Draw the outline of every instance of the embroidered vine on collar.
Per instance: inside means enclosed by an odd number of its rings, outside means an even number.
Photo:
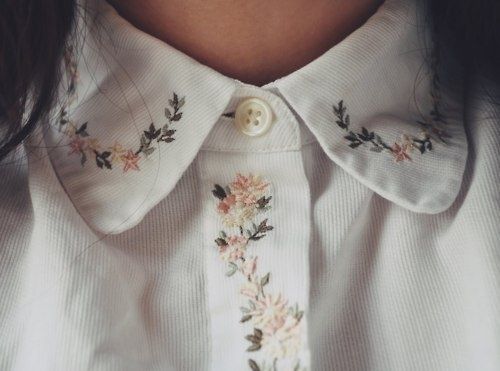
[[[70,106],[76,99],[76,87],[78,80],[78,71],[71,46],[66,52],[64,58],[68,83],[67,92],[67,100],[60,112],[59,119],[59,130],[68,137],[70,150],[67,155],[79,155],[82,167],[86,164],[89,156],[93,156],[97,167],[101,169],[113,169],[115,165],[120,165],[125,173],[130,170],[140,170],[140,162],[146,157],[152,154],[161,143],[170,143],[175,140],[174,135],[176,130],[171,128],[172,124],[181,120],[183,113],[181,109],[185,103],[185,97],[180,97],[174,92],[172,98],[168,100],[168,106],[164,111],[166,122],[160,127],[156,127],[154,123],[150,123],[149,127],[139,136],[138,145],[134,148],[124,147],[118,140],[112,145],[102,145],[98,138],[93,137],[89,134],[88,121],[79,125],[72,120],[68,112]]]
[[[435,125],[436,120],[433,116],[432,122],[428,122],[416,121],[423,127],[419,137],[403,134],[399,140],[396,140],[392,146],[388,145],[384,139],[377,133],[362,127],[360,132],[355,132],[350,129],[350,116],[346,112],[346,107],[342,99],[337,105],[333,105],[333,112],[337,119],[335,123],[349,134],[343,137],[350,142],[348,146],[354,149],[362,145],[369,145],[371,151],[379,153],[385,152],[392,154],[396,162],[411,160],[410,154],[415,148],[422,154],[433,149],[433,133],[441,142],[446,143],[445,138],[449,137],[444,130]]]
[[[270,272],[263,274],[258,269],[258,255],[249,254],[250,248],[255,243],[264,238],[273,228],[268,222],[268,218],[264,218],[256,225],[256,217],[270,209],[270,202],[273,196],[268,196],[269,184],[259,176],[237,174],[236,178],[226,187],[216,184],[212,192],[218,200],[217,209],[223,224],[234,232],[221,231],[215,241],[220,257],[227,265],[226,275],[230,277],[238,275],[242,280],[239,296],[247,303],[241,307],[242,316],[240,320],[241,324],[251,324],[252,330],[245,338],[249,343],[247,352],[263,352],[266,356],[265,361],[259,363],[251,358],[247,359],[251,371],[268,371],[280,369],[280,363],[284,360],[291,360],[295,363],[293,371],[304,370],[297,359],[302,343],[302,335],[303,331],[302,320],[304,313],[297,304],[290,306],[287,299],[282,294],[268,292],[268,288],[271,278]]]
[[[420,134],[416,136],[405,133],[401,135],[400,139],[396,140],[393,145],[389,145],[379,134],[362,127],[360,132],[355,132],[350,129],[350,116],[346,112],[346,107],[343,100],[340,100],[337,105],[333,104],[333,112],[336,118],[335,124],[348,133],[344,137],[349,143],[349,147],[355,149],[362,145],[368,145],[371,151],[378,153],[385,152],[391,154],[396,162],[413,160],[410,154],[416,149],[420,154],[424,154],[433,149],[433,143],[436,139],[446,144],[446,138],[451,138],[444,128],[447,123],[445,116],[441,113],[440,106],[441,97],[440,88],[440,79],[437,72],[438,66],[438,47],[436,46],[431,58],[431,69],[433,73],[431,84],[430,93],[432,101],[432,107],[426,119],[415,121],[420,125],[421,129]]]

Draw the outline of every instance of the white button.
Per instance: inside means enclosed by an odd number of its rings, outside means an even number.
[[[268,131],[271,126],[273,119],[273,114],[269,105],[261,99],[255,98],[248,98],[241,102],[238,106],[235,113],[235,119],[234,121],[237,128],[243,133],[249,136],[257,136],[262,135]]]

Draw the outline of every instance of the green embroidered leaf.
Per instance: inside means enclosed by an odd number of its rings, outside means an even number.
[[[343,137],[348,140],[353,142],[357,142],[359,141],[356,134],[352,132],[351,132],[347,135]]]
[[[266,231],[267,229],[267,223],[268,219],[267,218],[265,219],[259,224],[258,229],[260,231]]]
[[[179,121],[182,117],[182,113],[178,113],[176,114],[172,117],[172,121]]]
[[[212,190],[213,195],[217,198],[221,200],[225,199],[227,196],[227,195],[225,191],[220,185],[216,184],[214,186],[214,190]]]
[[[250,345],[247,349],[248,352],[252,352],[257,351],[261,349],[261,344],[254,344]]]
[[[179,101],[178,99],[178,95],[175,93],[173,93],[173,102],[172,106],[176,107],[177,106]]]
[[[261,340],[262,340],[262,336],[258,337],[255,333],[253,334],[252,334],[245,336],[245,339],[253,343],[254,344],[260,344]]]
[[[162,135],[166,137],[170,137],[173,136],[176,131],[177,130],[169,129],[168,130],[164,130],[162,133]]]
[[[172,114],[171,113],[169,109],[167,108],[165,108],[165,115],[168,120],[171,121]]]
[[[215,241],[216,243],[219,247],[226,246],[227,244],[226,240],[222,238],[217,238]]]
[[[302,318],[304,314],[304,311],[299,311],[296,315],[297,322],[298,320],[299,322]]]
[[[157,138],[161,133],[161,129],[156,129],[153,123],[151,123],[148,130],[143,132],[145,137],[150,141]]]
[[[268,284],[270,279],[270,272],[268,273],[262,278],[260,283],[262,287]]]
[[[88,122],[84,122],[74,133],[82,137],[88,137],[89,135],[86,130],[87,128]]]
[[[254,360],[250,359],[249,358],[248,363],[251,369],[251,371],[261,371],[260,367],[258,365]]]
[[[111,163],[108,159],[108,158],[111,154],[111,152],[107,151],[100,153],[99,152],[94,150],[96,164],[99,168],[103,169],[105,167],[111,171],[112,167]]]
[[[262,339],[263,334],[262,330],[258,329],[259,328],[254,328],[254,334],[258,339]]]
[[[373,146],[375,147],[371,147],[370,150],[371,151],[379,153],[383,151],[383,148],[379,146]]]
[[[185,97],[184,97],[180,99],[177,106],[178,109],[182,108],[183,105],[184,107],[185,101]]]
[[[268,204],[272,198],[272,196],[271,196],[267,198],[264,196],[257,200],[257,208],[260,209],[258,210],[265,209]]]
[[[147,156],[148,156],[152,154],[155,150],[155,148],[153,147],[147,147],[149,148],[145,148],[141,151]]]
[[[172,137],[162,137],[157,140],[160,141],[167,143],[173,142],[176,139]]]
[[[259,236],[255,235],[255,236],[253,235],[248,238],[253,241],[257,241],[264,237],[266,235],[261,235]]]
[[[230,277],[231,276],[238,270],[238,266],[235,263],[231,262],[227,265],[229,266],[229,270],[230,271],[226,272],[226,276]]]
[[[369,132],[365,127],[362,127],[362,133],[357,135],[357,137],[363,141],[368,142],[366,141],[371,141],[375,138],[375,134],[373,132]]]
[[[241,318],[240,323],[242,323],[246,322],[252,318],[252,316],[248,314],[246,315],[245,315]]]
[[[336,120],[336,123],[340,128],[348,130],[346,129],[348,129],[348,125],[342,121],[340,120]]]
[[[333,105],[334,113],[340,116],[342,115],[344,111],[343,100],[340,100],[337,106]]]
[[[343,100],[341,100],[338,104],[337,106],[333,105],[333,110],[334,114],[337,118],[336,123],[339,127],[347,131],[349,127],[350,123],[350,120],[349,115],[345,115],[346,109],[344,105]]]

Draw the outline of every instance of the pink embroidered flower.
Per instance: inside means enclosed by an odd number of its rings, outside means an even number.
[[[263,196],[269,184],[263,181],[261,177],[250,174],[246,176],[237,173],[236,179],[230,184],[230,188],[232,193],[236,198],[236,202],[242,203],[246,206],[248,206],[256,204],[257,200]]]
[[[88,148],[92,150],[99,151],[101,148],[99,141],[97,138],[92,138],[88,139]]]
[[[287,358],[294,358],[299,353],[302,344],[301,339],[302,338],[300,322],[295,317],[288,315],[285,320],[282,326],[276,329],[273,333],[265,332],[262,341],[262,349],[272,358],[282,359]]]
[[[253,219],[257,212],[255,205],[247,206],[240,203],[236,203],[230,206],[226,214],[221,212],[223,214],[222,221],[227,227],[236,228],[240,227],[245,225],[248,221]]]
[[[122,160],[121,158],[123,154],[126,150],[125,149],[120,143],[116,142],[115,142],[113,146],[109,148],[110,153],[111,151],[111,156],[110,160],[113,164],[121,162]]]
[[[266,333],[272,334],[284,324],[287,314],[287,301],[282,298],[281,295],[274,295],[268,294],[262,299],[256,301],[256,307],[252,313],[251,312],[254,325],[262,330]]]
[[[248,240],[244,236],[233,235],[228,237],[226,241],[228,245],[220,246],[219,251],[221,259],[228,262],[235,262],[244,257],[246,251]]]
[[[77,129],[74,123],[69,119],[67,124],[65,124],[64,134],[69,138],[72,138],[76,136],[76,131]]]
[[[236,202],[236,198],[234,195],[230,195],[226,197],[219,203],[218,207],[218,211],[224,214],[227,214],[230,210],[231,206],[233,206]]]
[[[240,293],[243,295],[248,297],[254,300],[259,294],[260,290],[260,285],[256,282],[250,281],[246,281],[240,289]]]
[[[242,265],[241,270],[242,274],[248,277],[249,276],[253,275],[255,273],[257,264],[257,257],[253,257],[245,260],[245,261]]]
[[[87,142],[79,137],[80,136],[74,136],[70,143],[69,142],[70,149],[70,153],[69,151],[68,155],[75,154],[79,154],[83,152],[87,147]]]
[[[411,147],[404,143],[401,146],[400,144],[396,142],[392,148],[392,153],[394,157],[396,162],[404,161],[406,160],[410,160],[411,162],[411,158],[408,153],[409,152]]]
[[[135,154],[132,150],[128,150],[126,154],[121,156],[121,160],[122,160],[124,164],[123,171],[126,172],[129,170],[139,170],[138,162],[140,158],[139,156]]]

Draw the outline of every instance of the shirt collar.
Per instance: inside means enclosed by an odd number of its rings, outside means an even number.
[[[236,90],[244,84],[214,71],[164,43],[134,28],[103,1],[93,2],[95,18],[88,26],[80,54],[67,58],[68,81],[61,87],[70,96],[53,128],[44,135],[54,148],[50,153],[52,163],[66,191],[80,214],[93,229],[103,233],[120,233],[138,224],[149,210],[169,194],[197,154],[213,126],[226,110]],[[466,140],[461,117],[460,102],[436,90],[437,82],[422,52],[422,37],[417,26],[415,4],[410,0],[393,0],[385,2],[365,24],[322,56],[299,70],[264,87],[278,92],[314,135],[327,155],[347,172],[378,194],[399,205],[415,212],[437,213],[449,207],[459,191],[467,153]],[[439,112],[446,114],[446,125],[432,112],[437,94],[441,95]]]

